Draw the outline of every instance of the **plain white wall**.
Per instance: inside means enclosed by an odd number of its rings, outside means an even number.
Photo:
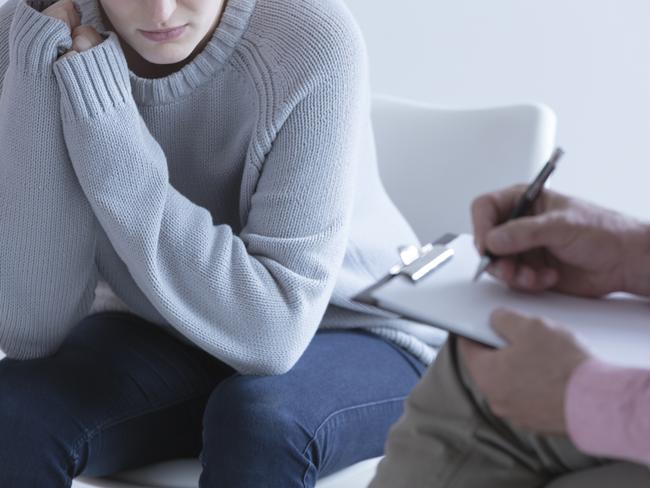
[[[558,142],[567,152],[552,181],[554,187],[641,217],[650,218],[650,198],[647,193],[650,180],[650,42],[650,0],[547,0],[543,2],[516,0],[346,0],[364,31],[370,54],[373,88],[379,92],[422,100],[442,106],[459,107],[480,106],[536,100],[549,105],[558,114]]]
[[[568,151],[552,182],[554,187],[645,218],[650,218],[650,198],[646,195],[650,178],[650,143],[648,118],[650,113],[650,6],[649,0],[548,0],[541,2],[518,0],[346,0],[364,31],[370,53],[373,87],[375,91],[451,107],[485,106],[539,100],[554,109],[558,116],[558,142]]]

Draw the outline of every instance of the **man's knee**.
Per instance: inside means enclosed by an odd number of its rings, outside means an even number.
[[[596,467],[565,475],[548,484],[545,488],[607,488],[615,486],[623,486],[626,488],[640,488],[650,486],[650,468],[640,465],[624,462],[613,462],[610,464]]]

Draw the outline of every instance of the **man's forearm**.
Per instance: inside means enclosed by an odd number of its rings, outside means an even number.
[[[583,362],[574,372],[567,387],[565,407],[568,434],[577,447],[586,453],[596,456],[608,457],[627,460],[645,464],[650,463],[650,425],[647,420],[650,407],[650,371],[615,366],[595,359]]]

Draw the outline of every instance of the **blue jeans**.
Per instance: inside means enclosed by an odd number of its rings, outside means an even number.
[[[0,361],[0,482],[3,487],[68,487],[77,475],[99,476],[172,458],[200,456],[203,467],[200,487],[292,488],[314,486],[317,478],[341,469],[363,459],[381,455],[389,427],[402,415],[403,401],[425,370],[425,365],[400,348],[372,334],[359,330],[329,330],[319,332],[295,367],[284,375],[265,377],[239,375],[223,363],[199,349],[181,342],[159,327],[127,312],[104,312],[88,316],[75,327],[55,356],[25,361],[6,359]]]

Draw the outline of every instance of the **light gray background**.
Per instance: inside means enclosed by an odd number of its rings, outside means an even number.
[[[650,2],[646,0],[446,0],[346,0],[365,32],[371,59],[372,80],[375,91],[418,99],[449,107],[482,106],[523,101],[538,101],[549,105],[558,114],[558,141],[567,152],[552,182],[554,187],[645,218],[650,218],[650,123],[650,31],[647,26],[650,18]]]
[[[547,0],[543,2],[526,0],[346,0],[364,31],[370,53],[373,88],[378,92],[421,100],[445,107],[477,107],[529,101],[543,102],[555,110],[559,118],[558,141],[568,151],[552,182],[554,187],[644,218],[650,218],[650,199],[647,191],[650,180],[650,143],[648,119],[650,112],[650,31],[647,27],[650,11],[649,0]]]

